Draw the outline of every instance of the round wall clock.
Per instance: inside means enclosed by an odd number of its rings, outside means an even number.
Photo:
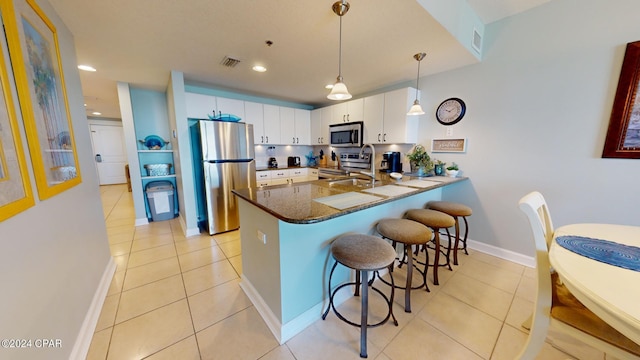
[[[452,125],[458,123],[462,119],[465,114],[466,110],[466,105],[462,99],[456,98],[450,98],[443,101],[438,107],[436,111],[436,117],[437,121],[443,125]]]

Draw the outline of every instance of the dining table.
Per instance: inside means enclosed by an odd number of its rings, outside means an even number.
[[[640,344],[640,226],[630,226],[626,225],[586,223],[566,225],[556,229],[549,250],[549,258],[551,265],[566,286],[576,298],[597,316],[634,342]]]

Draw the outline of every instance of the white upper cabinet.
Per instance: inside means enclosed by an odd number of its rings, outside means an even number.
[[[296,144],[295,120],[294,109],[290,108],[280,107],[280,118],[281,140],[282,144]]]
[[[311,131],[310,126],[311,126],[310,121],[311,112],[309,110],[301,109],[294,109],[295,129],[296,145],[311,145],[310,132]]]
[[[364,100],[364,142],[369,143],[378,144],[383,143],[384,129],[384,107],[385,93],[366,97]]]
[[[336,104],[331,106],[332,110],[332,117],[331,124],[340,123],[359,121],[363,121],[364,99],[356,99]]]
[[[310,112],[310,126],[311,130],[310,133],[311,138],[310,141],[310,145],[321,145],[322,143],[321,141],[323,125],[322,118],[322,109],[315,109]]]
[[[191,118],[204,119],[208,119],[208,115],[212,115],[217,108],[217,99],[215,96],[186,92],[185,94],[187,117]]]
[[[383,144],[390,144],[413,143],[417,142],[418,120],[418,116],[407,116],[406,114],[415,99],[415,89],[411,88],[405,88],[393,91],[364,98],[364,138],[366,143]]]
[[[302,109],[297,109],[286,107],[279,107],[280,131],[280,140],[279,144],[292,145],[310,145],[310,111]],[[275,117],[275,108],[273,111]],[[270,143],[274,143],[272,140]]]
[[[385,93],[384,108],[384,130],[382,138],[382,143],[417,143],[418,122],[419,116],[408,116],[407,112],[412,105],[416,97],[416,89],[412,88],[405,88]]]
[[[253,125],[254,137],[254,144],[258,145],[265,143],[264,123],[264,115],[263,104],[259,103],[249,102],[244,102],[244,110],[245,116],[243,120],[246,123]]]
[[[235,115],[239,117],[244,121],[245,117],[245,108],[243,100],[231,99],[219,97],[217,99],[217,106],[215,109],[217,115],[224,114],[230,114]]]
[[[264,144],[282,144],[281,139],[280,111],[280,106],[265,104],[263,105],[264,111],[264,133],[265,139]]]

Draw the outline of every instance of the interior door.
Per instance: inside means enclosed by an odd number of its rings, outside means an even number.
[[[123,129],[120,124],[108,125],[101,125],[91,124],[90,127],[93,151],[94,151],[94,159],[99,177],[100,185],[117,184],[126,183],[125,166],[127,163]]]

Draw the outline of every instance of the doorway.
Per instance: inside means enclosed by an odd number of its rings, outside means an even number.
[[[94,154],[94,158],[99,178],[100,185],[120,184],[126,183],[125,166],[127,162],[123,128],[121,122],[113,121],[113,124],[89,124],[91,135],[92,146]]]

